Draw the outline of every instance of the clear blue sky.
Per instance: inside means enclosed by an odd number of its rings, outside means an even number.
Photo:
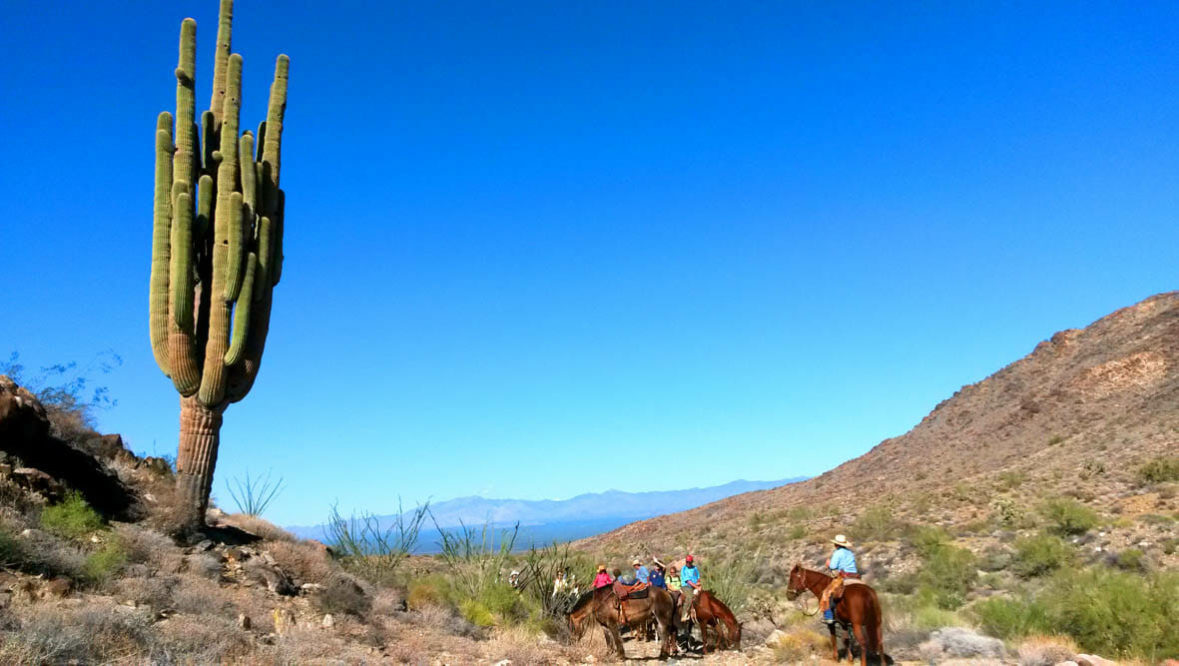
[[[330,503],[385,512],[405,502],[473,494],[529,498],[564,497],[608,488],[663,489],[818,473],[909,429],[940,400],[1023,355],[1058,329],[1081,326],[1121,306],[1176,287],[1179,151],[1179,6],[1174,3],[709,3],[268,2],[238,0],[233,47],[245,57],[244,127],[261,120],[275,54],[292,56],[283,179],[288,194],[286,260],[262,371],[251,395],[227,411],[215,493],[225,501],[224,478],[273,468],[289,485],[269,517],[286,524],[322,520]],[[103,430],[122,432],[139,453],[175,451],[178,399],[148,351],[147,302],[155,115],[173,107],[178,28],[185,15],[198,19],[198,111],[207,105],[217,2],[41,2],[6,0],[0,44],[0,267],[0,356],[17,349],[29,366],[89,358],[113,348],[126,362],[105,380],[120,405],[100,415]]]

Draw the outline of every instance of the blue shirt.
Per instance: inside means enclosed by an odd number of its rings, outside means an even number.
[[[652,586],[658,587],[666,589],[666,585],[664,575],[656,569],[657,570],[652,571],[650,575],[649,581]]]
[[[830,559],[830,569],[834,571],[842,571],[848,573],[858,573],[855,557],[853,552],[846,548],[840,547],[835,550]]]
[[[640,566],[635,572],[635,577],[637,581],[645,583],[649,582],[650,573],[648,569],[644,566],[640,565]]]
[[[690,587],[689,583],[699,583],[700,577],[699,571],[697,567],[690,565],[685,565],[685,567],[681,569],[681,580],[683,588]]]

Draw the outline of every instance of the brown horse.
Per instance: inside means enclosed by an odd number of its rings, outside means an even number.
[[[714,595],[707,591],[702,590],[694,596],[691,612],[692,618],[699,624],[704,653],[708,651],[710,629],[716,638],[715,649],[740,649],[742,627],[730,609]]]
[[[849,635],[852,631],[860,646],[861,666],[867,666],[867,652],[870,650],[878,655],[882,664],[887,663],[883,648],[881,607],[874,589],[865,584],[845,584],[841,598],[835,608],[835,619],[846,627],[850,625]],[[834,577],[796,564],[791,571],[786,596],[793,601],[804,590],[810,590],[817,598],[821,596]],[[829,625],[834,661],[839,662],[835,625]],[[848,655],[850,662],[854,659],[849,645]]]
[[[608,647],[625,660],[625,653],[619,629],[624,624],[639,628],[652,619],[656,621],[658,638],[661,642],[660,658],[669,657],[675,646],[675,636],[673,627],[675,608],[670,594],[662,588],[650,587],[645,598],[637,599],[627,599],[619,604],[618,599],[610,585],[586,593],[576,601],[567,615],[568,624],[572,635],[579,639],[594,621],[603,628]]]

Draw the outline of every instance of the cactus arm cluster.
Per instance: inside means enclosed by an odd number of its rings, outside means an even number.
[[[272,293],[281,263],[281,230],[284,199],[278,188],[282,128],[286,102],[289,58],[278,56],[265,121],[260,124],[257,136],[240,130],[242,57],[231,52],[233,0],[221,0],[215,57],[211,108],[196,116],[194,99],[196,22],[186,18],[181,26],[176,95],[175,130],[171,114],[162,113],[157,120],[156,161],[149,319],[152,347],[157,363],[183,397],[194,396],[206,408],[220,408],[245,396],[256,377],[268,330]]]

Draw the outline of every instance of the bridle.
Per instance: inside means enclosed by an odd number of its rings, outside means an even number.
[[[796,608],[806,616],[813,616],[817,614],[819,609],[818,599],[814,598],[816,602],[812,610],[802,593],[811,591],[805,584],[806,569],[799,564],[791,571],[786,594],[788,600],[793,601]]]

